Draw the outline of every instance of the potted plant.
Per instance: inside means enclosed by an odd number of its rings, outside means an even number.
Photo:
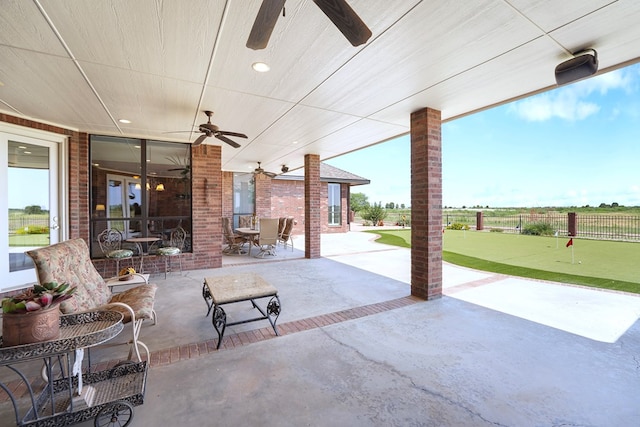
[[[67,283],[59,284],[55,282],[50,282],[28,289],[21,293],[2,299],[1,304],[3,313],[2,340],[2,346],[14,346],[55,339],[59,337],[59,322],[60,312],[58,307],[59,303],[71,297],[76,289]]]

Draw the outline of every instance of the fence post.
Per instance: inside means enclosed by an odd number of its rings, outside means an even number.
[[[483,230],[484,229],[483,224],[483,213],[482,211],[478,211],[477,213],[476,211],[476,230],[479,231]]]
[[[575,237],[577,234],[577,213],[573,212],[569,212],[571,213],[568,213],[568,236]]]

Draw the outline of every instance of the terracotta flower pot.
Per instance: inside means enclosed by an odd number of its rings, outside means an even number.
[[[3,347],[21,345],[57,339],[60,334],[59,330],[60,312],[57,303],[55,306],[45,309],[23,313],[4,313],[2,318],[3,322],[2,331]]]

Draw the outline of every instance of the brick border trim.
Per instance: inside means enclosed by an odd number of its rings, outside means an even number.
[[[277,338],[271,327],[263,327],[263,328],[226,335],[220,349],[216,350],[217,338],[199,342],[192,343],[151,352],[149,367],[167,366],[182,361],[196,358],[220,351],[229,350],[246,345],[275,338]],[[283,336],[353,320],[423,302],[425,300],[412,296],[407,296],[401,298],[352,308],[308,318],[288,322],[278,325],[279,333]],[[27,388],[21,380],[14,380],[5,384],[14,395],[18,399],[28,396]],[[121,360],[111,360],[98,363],[92,366],[92,372],[109,369],[115,366]],[[36,396],[46,383],[39,377],[32,380],[30,384]],[[9,396],[3,391],[0,395],[0,403],[9,402]]]

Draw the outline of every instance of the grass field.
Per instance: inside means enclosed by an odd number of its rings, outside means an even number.
[[[49,246],[49,234],[26,234],[22,235],[9,235],[9,247],[21,247],[44,246]]]
[[[565,246],[569,239],[565,237],[560,238],[481,232],[447,230],[443,237],[443,259],[448,262],[476,269],[512,275],[611,289],[640,293],[640,244],[636,243],[574,239],[572,264],[572,248]],[[382,236],[377,242],[410,248],[411,229],[371,231]]]

